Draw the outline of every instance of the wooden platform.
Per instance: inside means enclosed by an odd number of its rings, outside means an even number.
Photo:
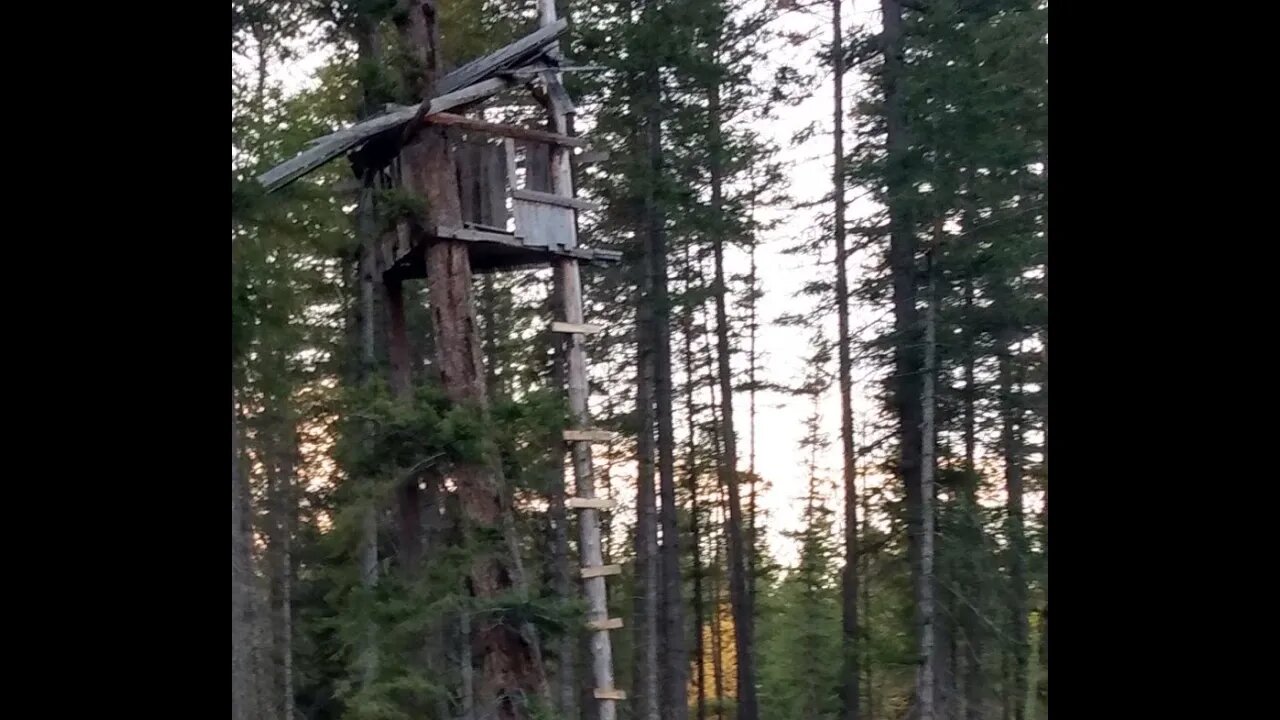
[[[468,242],[473,273],[480,273],[546,267],[559,257],[570,257],[600,265],[616,263],[622,258],[619,251],[590,249],[581,247],[571,248],[558,247],[526,246],[521,237],[508,233],[502,233],[470,227],[441,231],[438,236]],[[384,261],[389,268],[385,275],[391,278],[403,280],[426,278],[425,245],[427,238],[417,236],[407,248],[403,240],[396,241],[394,248],[384,247]]]

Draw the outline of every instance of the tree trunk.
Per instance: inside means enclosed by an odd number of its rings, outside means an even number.
[[[836,268],[835,286],[838,326],[838,380],[840,396],[841,436],[845,508],[845,562],[842,579],[842,649],[843,655],[842,716],[843,720],[860,720],[858,599],[857,468],[853,434],[851,346],[847,273],[845,182],[845,171],[843,141],[843,83],[844,67],[842,13],[842,0],[832,0],[832,56],[834,85],[833,152],[834,239]]]
[[[378,314],[376,287],[379,283],[377,260],[377,235],[374,202],[374,176],[370,173],[364,178],[364,186],[357,209],[357,238],[360,244],[358,273],[359,293],[357,328],[361,350],[358,370],[353,379],[357,385],[372,377],[377,365],[376,318]],[[373,478],[360,478],[368,483],[370,490],[364,500],[366,507],[362,515],[358,554],[362,591],[371,598],[379,579],[378,550],[378,505]],[[362,685],[367,688],[375,679],[378,667],[377,635],[375,622],[371,616],[366,619],[365,639],[360,658]],[[371,436],[375,429],[370,425],[364,429]]]
[[[570,572],[569,521],[565,503],[565,456],[563,452],[552,452],[549,472],[549,515],[553,530],[552,545],[552,585],[557,596],[565,600],[576,593]],[[577,632],[569,630],[556,639],[555,651],[557,658],[556,691],[559,711],[566,720],[578,720],[577,648],[580,641]],[[563,392],[567,390],[565,359],[567,352],[567,339],[558,334],[556,354],[551,360],[553,386]],[[552,307],[562,307],[564,303],[564,272],[558,265],[553,274]]]
[[[472,290],[472,274],[466,242],[430,238],[426,250],[427,287],[436,339],[437,366],[448,401],[483,416],[487,415],[487,400]],[[463,518],[479,542],[472,546],[467,573],[473,595],[483,603],[523,592],[520,562],[511,532],[511,511],[498,459],[488,454],[456,463],[452,472]],[[546,687],[536,642],[525,627],[516,627],[510,622],[484,622],[473,627],[475,649],[480,653],[481,673],[477,683],[477,719],[525,720],[531,713],[527,700],[541,696]],[[425,127],[414,142],[402,151],[407,188],[426,199],[428,235],[438,228],[463,226],[454,160],[443,128]],[[401,26],[401,33],[424,68],[421,97],[431,98],[439,66],[435,3],[419,4],[414,0]]]
[[[398,280],[391,280],[383,282],[385,304],[388,311],[388,341],[390,364],[390,386],[393,397],[399,402],[407,406],[413,403],[410,342],[408,336],[403,283]],[[418,476],[405,479],[396,489],[398,523],[399,563],[407,576],[416,575],[421,560],[422,548],[422,502]]]
[[[658,582],[659,578],[654,470],[653,323],[650,291],[653,265],[649,258],[652,247],[646,243],[642,268],[644,275],[640,289],[637,310],[637,413],[640,419],[637,443],[636,568],[634,577],[636,597],[634,640],[634,672],[637,716],[642,720],[659,720],[660,702],[658,686]]]
[[[929,252],[926,270],[928,281],[924,347],[925,358],[922,397],[922,438],[920,504],[921,525],[920,536],[920,557],[917,594],[919,604],[917,610],[921,669],[918,678],[917,699],[921,720],[933,720],[936,716],[937,685],[937,668],[935,644],[936,614],[934,591],[934,511],[935,427],[936,326],[937,304],[932,251]]]
[[[724,454],[722,442],[722,413],[717,398],[718,381],[716,377],[714,354],[709,351],[715,342],[710,322],[708,318],[704,323],[707,349],[705,371],[709,390],[712,425],[715,430],[711,435],[713,453],[717,463],[717,500],[714,508],[718,510],[709,526],[718,528],[713,545],[714,549],[710,590],[714,628],[712,633],[714,686],[716,694],[716,719],[720,720],[724,717],[723,704],[726,698],[725,670],[723,660],[723,607],[724,593],[722,583],[722,576],[727,565],[724,548],[727,525],[725,521],[725,493],[726,477],[721,470]]]
[[[679,538],[675,489],[672,368],[670,342],[670,309],[665,214],[662,202],[656,195],[656,186],[663,173],[661,118],[661,82],[657,66],[648,71],[646,112],[647,150],[652,182],[647,184],[646,217],[651,268],[651,286],[654,389],[656,404],[658,464],[660,483],[661,571],[660,633],[662,653],[660,672],[663,691],[662,714],[665,720],[679,720],[687,717],[688,656],[685,639],[683,584],[681,578]]]
[[[726,302],[727,288],[724,269],[724,255],[722,231],[712,232],[715,269],[715,301],[717,350],[722,409],[720,421],[720,433],[723,453],[719,459],[719,472],[727,489],[729,506],[728,547],[731,604],[733,608],[738,672],[738,720],[758,720],[754,659],[754,613],[748,583],[743,533],[744,523],[738,478],[736,440],[733,421],[733,396],[728,323]],[[719,155],[720,140],[719,87],[713,84],[709,109],[713,152],[710,166],[713,217],[719,218],[722,214],[722,172]]]
[[[272,683],[272,700],[276,716],[284,720],[292,720],[294,713],[292,646],[292,517],[296,510],[292,490],[296,448],[291,440],[280,441],[273,438],[265,472],[268,482],[267,492],[268,514],[267,526],[268,592],[271,635],[270,656]],[[294,433],[287,419],[281,418],[281,427],[272,429],[272,433],[293,439]]]
[[[232,626],[232,720],[257,720],[257,710],[253,687],[251,604],[252,561],[249,550],[248,538],[250,533],[247,502],[248,494],[241,453],[236,407],[233,388],[232,421],[232,540],[233,545],[232,568],[233,581]]]
[[[1020,412],[1013,376],[1014,371],[1011,347],[1014,341],[1012,328],[1007,327],[999,333],[998,341],[1002,440],[1007,506],[1009,586],[1009,607],[1011,615],[1011,663],[1006,676],[1011,686],[1005,693],[1013,720],[1025,720],[1026,683],[1029,651],[1028,640],[1028,610],[1026,572],[1026,545],[1023,511],[1023,477]]]
[[[762,548],[759,541],[757,505],[758,487],[760,479],[756,472],[756,395],[757,285],[756,242],[752,241],[749,250],[748,290],[749,310],[748,328],[749,336],[748,345],[749,425],[750,443],[749,448],[748,471],[750,479],[749,504],[748,513],[749,517],[748,540],[751,551],[748,557],[748,576],[750,580],[749,588],[752,607],[756,607],[759,582],[758,561]],[[754,186],[751,213],[754,216]]]
[[[689,304],[682,315],[682,332],[684,344],[684,358],[686,374],[685,393],[686,414],[688,429],[685,453],[685,469],[687,477],[687,489],[690,499],[690,532],[692,543],[690,554],[692,563],[694,630],[694,655],[696,659],[695,681],[696,691],[695,713],[697,720],[706,720],[705,648],[704,637],[705,617],[703,605],[703,577],[699,521],[697,452],[696,445],[695,362],[693,350],[693,306]],[[690,255],[687,245],[684,250],[685,288],[686,295],[692,291],[692,268]]]
[[[1048,473],[1049,461],[1048,400],[1048,337],[1046,328],[1044,335],[1042,352],[1044,368],[1044,380],[1042,388],[1042,404],[1041,411],[1043,419],[1044,497],[1044,517],[1045,537],[1048,538],[1049,502]],[[1049,665],[1049,595],[1048,550],[1046,541],[1044,580],[1045,602],[1042,618],[1042,639],[1041,656],[1046,675],[1046,685]],[[1046,687],[1045,702],[1045,717],[1048,717],[1047,691]],[[1046,160],[1046,178],[1047,176],[1047,158]]]
[[[923,419],[921,329],[916,305],[918,274],[916,259],[917,240],[908,196],[912,189],[912,180],[908,173],[909,129],[900,85],[904,74],[903,8],[900,0],[881,0],[883,29],[881,36],[884,63],[882,73],[886,127],[887,170],[886,174],[887,200],[890,230],[889,261],[891,275],[894,319],[894,379],[892,391],[900,433],[900,470],[904,485],[909,533],[908,554],[917,611],[917,644],[922,656],[917,693],[929,689],[930,697],[916,696],[919,720],[934,720],[932,690],[932,658],[924,655],[926,649],[933,655],[931,632],[925,620],[925,608],[931,606],[924,562],[926,499],[922,486],[923,444]]]
[[[375,374],[377,363],[376,320],[379,316],[376,288],[380,283],[381,275],[378,260],[378,236],[375,199],[376,174],[368,170],[362,180],[363,186],[356,212],[356,234],[359,247],[358,276],[359,289],[357,327],[361,351],[359,369],[353,380],[357,385]],[[361,530],[358,552],[361,586],[367,598],[372,598],[379,578],[378,551],[378,505],[375,492],[369,492],[361,519]],[[382,50],[376,27],[376,20],[361,12],[356,21],[354,32],[357,45],[357,63],[379,65],[382,60]],[[364,644],[360,651],[361,681],[363,687],[368,688],[375,680],[378,668],[377,629],[371,614],[366,620]],[[380,99],[373,83],[362,82],[359,116],[364,119],[374,114]]]
[[[875,716],[875,700],[872,667],[870,660],[870,648],[871,632],[870,623],[864,621],[861,627],[862,633],[860,638],[861,642],[862,664],[865,671],[866,706],[864,715],[869,720],[873,720]],[[862,618],[870,618],[870,589],[869,574],[870,556],[863,548],[857,555],[860,567],[862,603]],[[860,521],[861,531],[865,534],[870,518],[870,500],[864,477],[859,494],[862,506],[862,515]],[[866,433],[864,425],[863,437]]]

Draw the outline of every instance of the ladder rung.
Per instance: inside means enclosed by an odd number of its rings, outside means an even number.
[[[593,690],[595,699],[608,700],[626,700],[626,694],[624,691],[616,689],[603,689],[597,688]]]
[[[581,568],[581,577],[585,579],[605,576],[620,575],[622,570],[620,565],[615,564]]]
[[[577,509],[613,510],[616,506],[616,502],[610,498],[593,498],[571,497],[566,499],[566,508]]]
[[[552,323],[551,328],[552,332],[590,334],[599,332],[603,330],[604,326],[582,323],[573,323],[556,321]]]
[[[610,618],[608,619],[587,621],[587,629],[594,631],[601,631],[621,629],[623,626],[623,620],[620,618]]]
[[[613,431],[594,429],[586,430],[563,430],[563,437],[564,441],[608,442],[612,440],[614,436]]]

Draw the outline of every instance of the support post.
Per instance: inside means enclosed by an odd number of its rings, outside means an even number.
[[[597,625],[591,629],[590,649],[599,720],[617,720],[617,701],[626,695],[615,690],[611,638],[608,630]],[[565,334],[567,392],[572,423],[577,428],[589,428],[588,388],[583,335],[578,333]],[[557,261],[556,269],[562,290],[563,323],[584,324],[579,261],[575,258],[562,258]],[[581,567],[598,567],[604,565],[598,509],[583,506],[579,517]],[[571,449],[577,497],[585,499],[595,498],[590,441],[579,440],[571,442]],[[583,578],[588,623],[600,623],[608,619],[606,580],[604,576]],[[553,194],[568,197],[574,195],[568,147],[551,146],[551,177]],[[552,101],[547,108],[551,131],[561,135],[569,135],[566,114]],[[547,26],[556,23],[557,13],[554,0],[538,0],[540,25]],[[571,226],[570,231],[576,233],[576,227]]]

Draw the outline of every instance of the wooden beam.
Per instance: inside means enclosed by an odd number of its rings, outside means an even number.
[[[421,107],[403,107],[384,115],[378,116],[310,142],[302,152],[258,176],[257,181],[269,192],[274,192],[305,175],[346,151],[363,143],[371,137],[412,122],[419,113]],[[502,78],[493,78],[437,97],[431,100],[425,114],[437,113],[491,96],[513,85],[513,81]]]
[[[604,326],[582,323],[570,323],[558,321],[552,323],[551,328],[552,332],[591,334],[604,330]]]
[[[443,112],[426,116],[425,122],[432,124],[450,126],[504,137],[571,147],[586,147],[589,143],[584,139],[503,123],[490,122],[451,113]]]
[[[624,626],[621,617],[601,620],[592,620],[587,622],[586,627],[592,631],[604,631],[620,629]]]
[[[465,64],[451,72],[439,81],[437,88],[439,92],[449,92],[475,83],[496,73],[515,70],[539,57],[547,46],[553,43],[568,30],[568,22],[564,19],[558,19],[541,27],[537,30],[489,54]]]
[[[614,689],[604,689],[596,688],[594,691],[594,698],[602,700],[626,700],[627,697],[625,691]]]
[[[585,567],[581,568],[581,577],[585,579],[608,576],[621,575],[621,566],[616,564],[611,565],[606,565],[591,567]]]
[[[610,155],[609,150],[588,150],[573,156],[573,163],[582,166],[600,163],[609,159]]]
[[[491,232],[475,228],[462,227],[464,228],[438,228],[435,234],[438,237],[473,242],[491,242],[518,247],[523,247],[522,236],[505,233]]]
[[[567,508],[572,509],[584,509],[611,510],[616,507],[616,502],[610,498],[593,498],[571,497],[566,499],[565,503]]]
[[[563,431],[563,440],[570,442],[610,442],[614,437],[613,431],[595,429],[581,430],[575,430],[567,429]]]
[[[600,211],[600,205],[582,200],[576,198],[538,191],[523,189],[512,190],[512,197],[519,200],[560,206],[585,211]]]

